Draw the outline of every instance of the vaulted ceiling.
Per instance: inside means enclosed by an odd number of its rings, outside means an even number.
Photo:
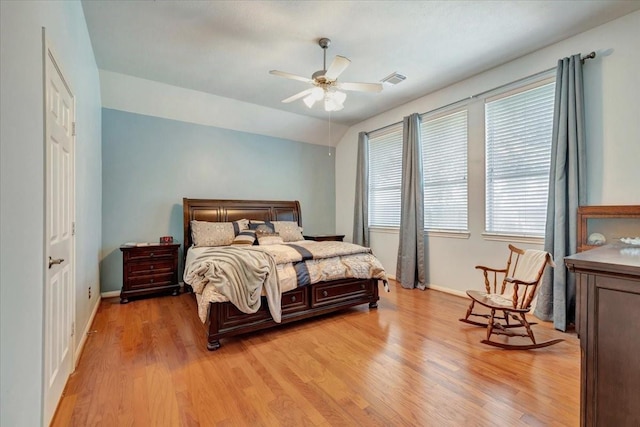
[[[306,83],[269,75],[269,71],[275,69],[309,77],[322,67],[322,50],[317,44],[320,37],[328,37],[333,41],[327,53],[328,63],[336,55],[348,57],[352,62],[339,79],[351,82],[377,82],[394,71],[408,77],[401,85],[386,86],[381,93],[349,92],[343,111],[332,113],[331,120],[346,125],[353,124],[469,77],[639,9],[640,1],[210,1],[104,1],[83,0],[83,6],[98,67],[106,70],[169,84],[294,113],[325,119],[330,114],[317,107],[309,110],[301,100],[285,105],[282,100],[309,87]]]

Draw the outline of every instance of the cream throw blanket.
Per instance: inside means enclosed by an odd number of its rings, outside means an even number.
[[[546,258],[547,252],[542,250],[526,249],[524,254],[520,257],[512,278],[525,282],[530,282],[535,280],[540,270],[546,262]],[[497,294],[489,294],[488,298],[497,303],[507,306],[513,306],[513,301],[514,285],[507,282],[507,286],[503,295]],[[523,288],[519,287],[518,304],[521,304],[525,294]],[[550,263],[551,267],[555,267],[555,264],[551,258]]]
[[[207,284],[214,286],[217,292],[225,296],[240,310],[245,313],[254,313],[260,308],[262,291],[264,287],[270,313],[275,322],[281,323],[281,296],[280,283],[277,276],[276,264],[272,256],[262,251],[252,249],[245,247],[239,249],[232,246],[208,248],[187,266],[184,276],[186,282],[192,284],[195,292],[200,294]]]

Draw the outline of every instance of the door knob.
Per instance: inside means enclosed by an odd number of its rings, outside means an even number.
[[[49,255],[49,270],[53,265],[58,264],[60,264],[65,261],[61,258],[57,259],[52,259],[51,255],[50,257]]]

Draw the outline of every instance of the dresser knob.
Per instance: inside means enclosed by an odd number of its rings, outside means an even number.
[[[296,297],[294,296],[291,297],[291,302],[295,302],[296,301]]]
[[[361,284],[361,289],[365,289],[365,284]]]
[[[154,265],[151,265],[150,268],[150,270],[153,270],[154,269]],[[364,285],[363,286],[364,288]]]
[[[150,252],[150,257],[153,257],[154,255],[153,251],[151,254]]]
[[[152,279],[154,278],[150,279],[150,283],[154,283],[154,279]]]
[[[328,293],[325,289],[322,293],[323,296],[326,297],[328,296]]]

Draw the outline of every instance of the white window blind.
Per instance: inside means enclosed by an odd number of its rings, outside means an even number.
[[[467,141],[467,109],[433,119],[423,118],[421,126],[421,137],[423,161],[424,201],[424,219],[425,229],[432,230],[439,230],[466,231],[468,227]]]
[[[544,236],[545,229],[553,118],[555,83],[547,80],[534,87],[530,86],[488,101],[485,105],[486,145],[486,231],[490,233],[529,236]]]
[[[369,135],[369,219],[369,227],[399,227],[400,221],[402,150],[402,123]]]

